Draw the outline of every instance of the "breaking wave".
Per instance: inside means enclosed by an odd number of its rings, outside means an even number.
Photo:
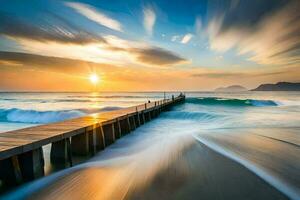
[[[85,109],[71,110],[49,111],[27,110],[19,109],[15,108],[9,109],[0,109],[0,122],[12,122],[29,123],[33,123],[42,124],[56,122],[65,120],[80,117],[89,114],[99,112],[110,111],[120,109],[120,107],[102,107],[104,108],[97,109],[83,110]]]
[[[141,98],[146,99],[144,98],[148,99],[151,98],[149,99],[156,98],[161,98],[164,96],[158,96],[160,95],[154,96],[149,96],[133,95],[105,95],[107,96],[103,95],[81,95],[79,96],[69,96],[67,97],[74,98],[92,98],[90,99],[97,98],[131,98],[129,99],[134,98]]]
[[[263,100],[245,99],[235,99],[223,98],[211,97],[207,97],[205,98],[188,98],[186,102],[189,103],[197,104],[210,105],[230,106],[255,106],[259,107],[270,106],[276,106],[279,104],[274,101],[270,100]]]

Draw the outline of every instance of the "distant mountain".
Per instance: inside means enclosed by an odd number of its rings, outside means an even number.
[[[231,85],[233,86],[223,87],[221,87],[214,90],[217,92],[236,92],[247,91],[247,90],[246,88],[239,85]]]
[[[262,84],[256,88],[251,90],[254,91],[300,91],[300,83],[283,82],[279,82],[275,84]]]

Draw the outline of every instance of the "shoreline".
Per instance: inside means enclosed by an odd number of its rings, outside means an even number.
[[[189,145],[184,147],[181,152],[176,153],[172,160],[165,166],[159,169],[154,173],[145,172],[141,174],[142,180],[136,180],[141,177],[127,180],[130,176],[130,174],[124,174],[122,167],[127,169],[126,165],[115,166],[89,167],[77,170],[63,177],[29,197],[31,199],[55,199],[59,198],[66,199],[119,199],[119,196],[129,200],[142,199],[195,199],[199,198],[204,199],[256,199],[261,200],[289,199],[285,195],[240,164],[227,158],[211,149],[205,145],[196,141],[192,141]],[[131,170],[131,174],[135,172]]]

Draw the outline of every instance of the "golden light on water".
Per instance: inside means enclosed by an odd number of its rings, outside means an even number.
[[[91,74],[89,78],[91,82],[91,83],[96,84],[99,82],[99,78],[97,74]]]

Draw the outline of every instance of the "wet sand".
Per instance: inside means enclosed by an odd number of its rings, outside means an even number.
[[[289,199],[287,197],[243,166],[217,153],[190,136],[190,139],[183,142],[185,144],[175,152],[167,152],[167,159],[163,152],[157,154],[157,163],[152,158],[148,158],[151,162],[147,162],[147,158],[141,159],[137,159],[136,162],[122,162],[117,165],[101,166],[95,166],[81,169],[63,177],[29,197],[28,199],[71,199],[73,200],[86,199],[184,199],[252,199],[264,200]],[[153,160],[155,166],[160,166],[154,168],[150,166]]]

